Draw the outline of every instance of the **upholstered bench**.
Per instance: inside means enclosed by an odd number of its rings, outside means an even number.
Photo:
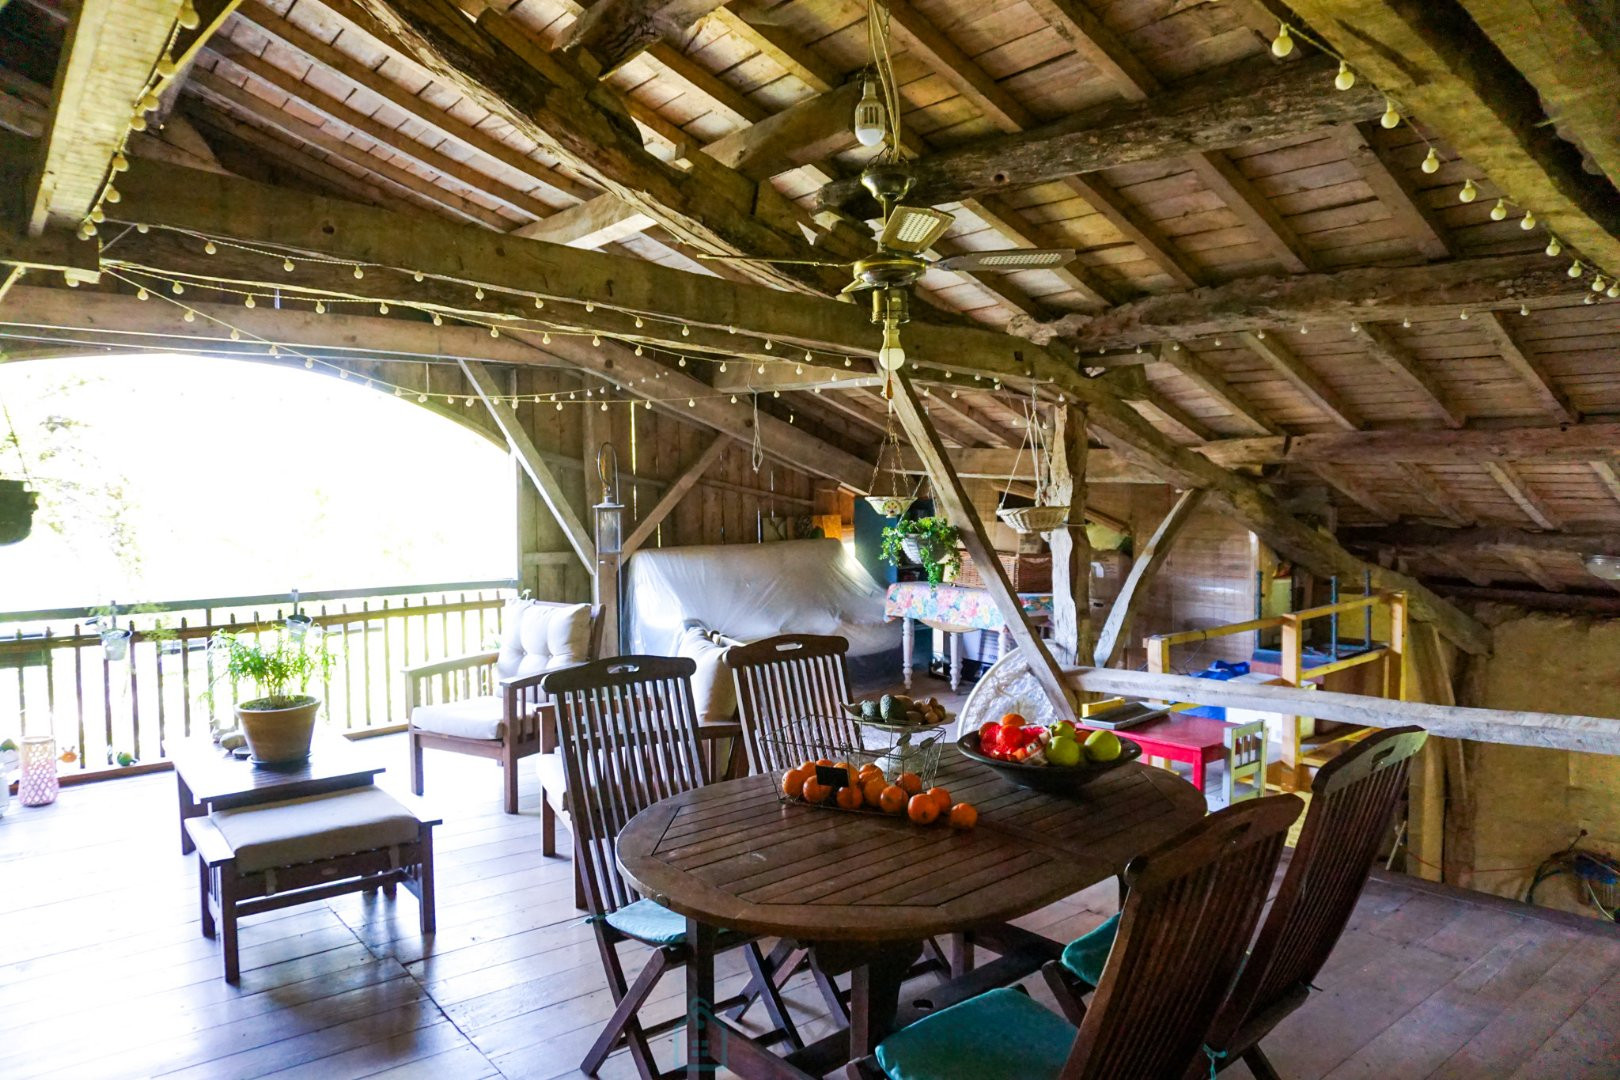
[[[332,793],[215,812],[184,822],[199,856],[201,923],[203,936],[214,939],[217,925],[223,940],[225,979],[233,984],[239,980],[238,918],[352,892],[382,889],[391,897],[401,881],[419,899],[422,934],[433,933],[435,925],[432,828],[441,822],[407,806],[378,787],[368,786]]]

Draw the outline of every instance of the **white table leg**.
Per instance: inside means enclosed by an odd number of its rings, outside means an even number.
[[[1009,628],[1004,624],[999,631],[999,655],[1004,656],[1008,655],[1012,648],[1012,640]]]
[[[909,690],[911,686],[914,651],[915,621],[909,617],[904,617],[903,622],[902,653],[902,680],[904,689]]]
[[[950,687],[953,693],[958,691],[961,679],[962,665],[962,639],[964,635],[959,632],[946,632],[949,640],[950,666]]]

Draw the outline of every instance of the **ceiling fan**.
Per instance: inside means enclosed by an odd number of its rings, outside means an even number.
[[[875,78],[866,77],[852,128],[862,146],[884,145],[877,159],[861,173],[861,182],[882,207],[881,226],[875,237],[875,253],[852,261],[699,255],[708,260],[849,268],[852,279],[839,295],[872,291],[872,321],[885,327],[879,361],[890,372],[902,366],[905,358],[897,328],[909,320],[909,288],[930,269],[964,272],[1010,272],[1058,267],[1074,259],[1074,249],[1008,249],[968,252],[939,259],[924,254],[943,237],[955,220],[955,215],[932,207],[904,205],[903,201],[914,185],[914,175],[902,158],[900,133],[901,109],[889,54],[889,14],[886,0],[868,0],[868,36]]]

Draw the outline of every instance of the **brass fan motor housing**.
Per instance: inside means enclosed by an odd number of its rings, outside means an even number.
[[[853,276],[867,287],[877,289],[905,287],[914,283],[926,269],[927,264],[919,257],[881,251],[876,254],[860,260],[853,264]]]
[[[909,322],[909,292],[902,287],[876,289],[872,293],[872,305],[871,322],[875,324],[892,324],[897,326]]]

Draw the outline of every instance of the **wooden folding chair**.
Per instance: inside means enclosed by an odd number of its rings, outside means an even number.
[[[1225,804],[1229,806],[1243,800],[1265,795],[1267,759],[1267,732],[1264,720],[1257,720],[1250,723],[1232,726],[1224,734],[1227,753],[1225,774],[1222,787]]]
[[[659,1077],[648,1038],[685,1022],[685,1016],[653,1026],[642,1025],[637,1015],[664,974],[691,959],[684,918],[648,898],[640,898],[617,867],[616,837],[632,817],[657,801],[704,784],[690,683],[692,659],[626,655],[548,674],[542,684],[557,705],[557,745],[563,761],[575,857],[615,1009],[580,1066],[593,1076],[616,1046],[627,1044],[643,1080]],[[795,1049],[803,1046],[756,940],[723,930],[717,948],[741,948],[774,1027],[761,1041],[787,1040]],[[626,941],[638,941],[654,950],[633,984],[627,982],[616,946]],[[741,997],[717,1004],[717,1010],[741,1003]]]
[[[873,1056],[851,1065],[851,1077],[876,1079],[903,1076],[911,1080],[953,1080],[964,1075],[1001,1080],[1107,1080],[1178,1077],[1196,1067],[1209,1068],[1204,1038],[1243,960],[1244,949],[1260,913],[1288,831],[1303,806],[1298,796],[1280,795],[1250,801],[1215,813],[1130,863],[1125,874],[1131,888],[1092,1005],[1074,1024],[1014,989],[998,989],[930,1015],[883,1040]]]
[[[799,765],[774,740],[783,736],[816,734],[830,743],[857,743],[860,736],[842,706],[850,700],[845,659],[849,642],[842,637],[790,634],[729,648],[724,659],[734,678],[748,770],[754,774],[775,772]]]

